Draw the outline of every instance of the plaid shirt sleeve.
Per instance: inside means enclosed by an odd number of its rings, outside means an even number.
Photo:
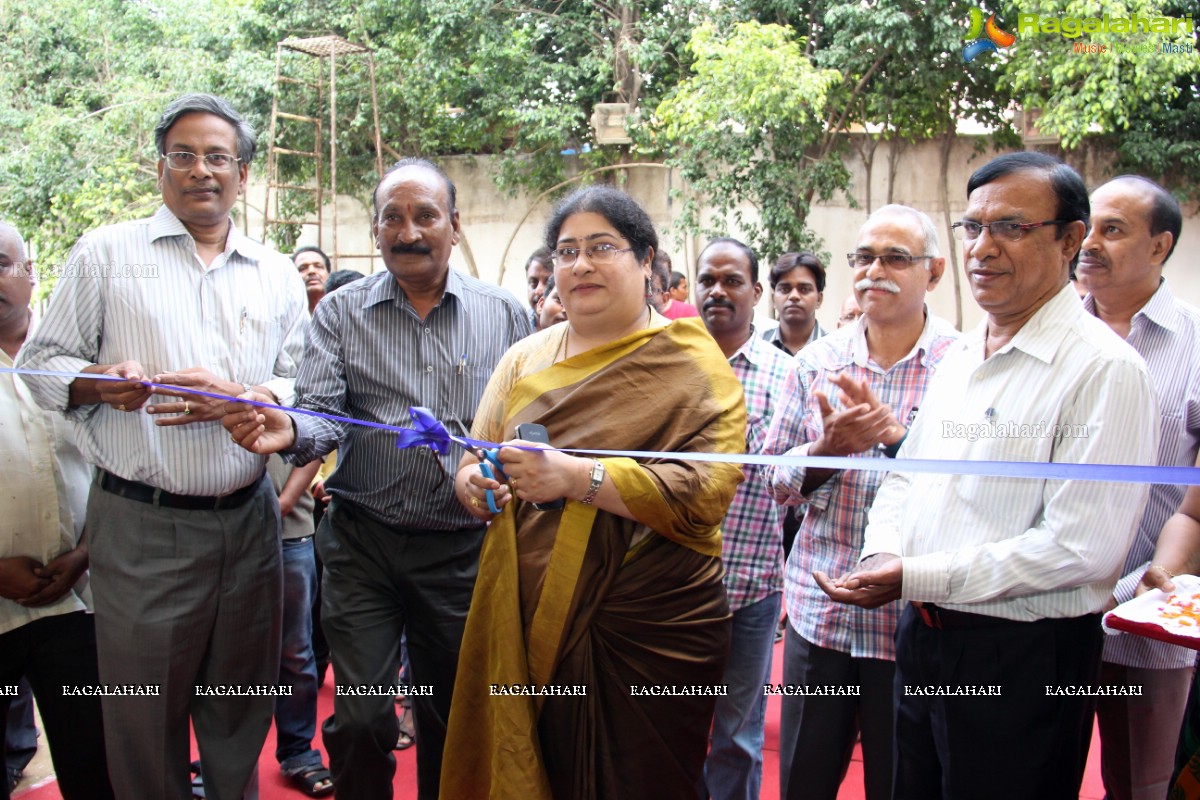
[[[768,492],[765,467],[746,464],[744,471],[746,479],[738,488],[722,527],[727,592],[731,608],[737,610],[781,590],[783,565],[781,516],[778,506]],[[747,405],[747,453],[761,453],[788,369],[790,359],[757,336],[753,336],[729,361],[743,386]]]

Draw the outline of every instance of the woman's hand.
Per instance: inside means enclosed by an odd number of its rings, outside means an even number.
[[[560,451],[544,449],[544,445],[517,439],[503,443],[498,456],[515,495],[523,501],[538,503],[549,503],[563,498],[578,500],[587,494],[593,460],[569,455]],[[536,449],[521,449],[525,447]]]
[[[473,454],[466,454],[462,459],[455,477],[455,493],[461,504],[475,517],[486,522],[491,520],[494,516],[487,503],[486,492],[491,489],[496,507],[501,510],[513,498],[508,485],[485,476],[480,468],[480,462]]]

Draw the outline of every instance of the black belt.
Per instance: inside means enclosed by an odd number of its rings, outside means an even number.
[[[924,625],[930,628],[941,630],[956,630],[986,628],[1020,624],[1018,621],[992,616],[952,610],[941,608],[931,603],[923,603],[919,604],[915,602],[911,604]]]
[[[257,492],[261,481],[261,477],[246,486],[226,495],[212,496],[183,495],[170,493],[149,485],[127,480],[106,471],[101,471],[99,486],[103,490],[121,497],[158,506],[186,510],[207,510],[212,511],[238,508],[250,500]]]

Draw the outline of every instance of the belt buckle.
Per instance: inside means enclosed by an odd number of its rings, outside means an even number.
[[[930,628],[941,630],[943,627],[937,608],[933,606],[931,614],[931,609],[924,604],[917,606],[917,610],[926,626]]]

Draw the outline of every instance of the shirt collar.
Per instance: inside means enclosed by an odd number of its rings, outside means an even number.
[[[924,324],[921,332],[912,349],[895,364],[903,363],[917,355],[923,367],[928,367],[928,358],[932,339],[936,333],[934,323],[935,317],[931,314],[926,304],[923,308],[924,318]],[[852,324],[852,362],[859,367],[867,368],[870,361],[870,356],[866,336],[866,325],[867,319],[865,315],[860,315]]]
[[[1160,277],[1159,286],[1149,300],[1133,315],[1132,320],[1136,321],[1141,316],[1172,333],[1176,332],[1178,321],[1178,312],[1175,297],[1167,285],[1166,279]],[[1093,316],[1098,316],[1094,297],[1089,293],[1083,300],[1085,310]]]
[[[382,276],[376,285],[370,288],[365,305],[369,306],[386,302],[407,302],[407,298],[399,284],[390,273],[385,270],[376,274]],[[442,300],[448,295],[452,295],[461,302],[465,286],[465,282],[461,274],[453,268],[449,268]],[[442,301],[438,302],[439,307]]]
[[[262,244],[244,235],[230,217],[230,227],[224,251],[227,257],[235,253],[255,262],[259,262],[275,252]],[[158,209],[150,220],[148,229],[150,241],[154,242],[161,238],[185,236],[191,239],[191,235],[185,226],[164,203]]]
[[[1134,316],[1142,315],[1155,324],[1173,333],[1176,332],[1179,314],[1175,298],[1168,286],[1165,278],[1160,278],[1160,283],[1158,288],[1147,303]]]
[[[791,355],[783,346],[783,342],[781,332],[781,324],[777,324],[766,331],[764,340],[772,344],[785,352],[785,354]],[[825,336],[827,332],[822,328],[819,322],[814,320],[814,327],[805,343],[802,347],[812,343]]]
[[[1075,287],[1068,281],[1057,294],[1044,304],[1014,335],[1010,341],[992,355],[1006,352],[1011,349],[1018,349],[1050,365],[1063,342],[1065,331],[1074,324],[1081,314],[1086,314]],[[986,318],[982,325],[982,336],[986,336]]]
[[[752,322],[750,329],[750,336],[728,360],[731,364],[740,357],[744,359],[754,366],[761,366],[764,356],[762,347],[774,347],[766,339],[762,339],[760,333],[756,331]]]

